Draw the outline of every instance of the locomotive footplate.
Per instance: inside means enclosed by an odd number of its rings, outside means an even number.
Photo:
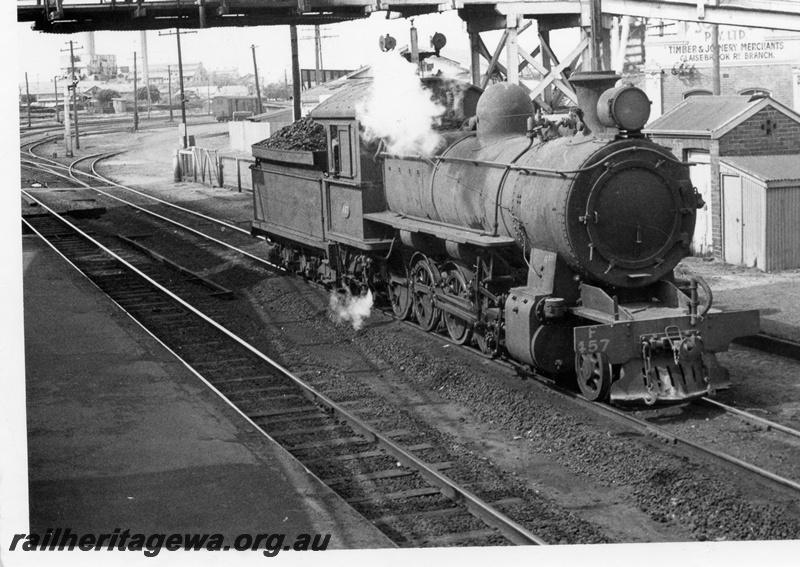
[[[643,401],[648,404],[680,402],[706,395],[730,386],[728,371],[717,362],[715,353],[726,351],[734,338],[756,334],[760,331],[758,310],[720,312],[715,310],[692,322],[693,317],[687,314],[650,318],[644,313],[632,320],[574,328],[574,344],[576,355],[576,369],[581,390],[590,398],[602,400],[609,396],[612,402],[626,402]]]

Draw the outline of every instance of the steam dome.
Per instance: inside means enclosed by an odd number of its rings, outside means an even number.
[[[527,130],[527,119],[533,115],[533,104],[524,89],[521,86],[503,82],[490,85],[481,96],[478,102],[476,112],[478,120],[477,125],[478,136],[507,136],[517,134],[525,134]]]

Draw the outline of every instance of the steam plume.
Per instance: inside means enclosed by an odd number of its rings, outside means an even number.
[[[431,154],[441,141],[439,134],[433,130],[433,125],[444,112],[446,108],[431,100],[431,93],[423,88],[417,75],[415,66],[396,54],[383,54],[373,66],[374,79],[369,98],[356,107],[365,130],[365,137],[370,140],[381,138],[387,142],[387,152],[399,154],[414,153]]]
[[[360,330],[363,326],[364,320],[370,316],[372,307],[374,303],[374,298],[372,292],[368,290],[366,294],[355,297],[347,290],[345,295],[335,292],[331,292],[329,303],[331,311],[338,322],[350,322],[356,331]]]

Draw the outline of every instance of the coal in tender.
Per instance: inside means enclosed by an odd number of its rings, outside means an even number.
[[[309,117],[305,117],[279,130],[269,138],[257,144],[258,146],[268,148],[288,150],[317,151],[325,150],[326,146],[326,139],[324,127]]]

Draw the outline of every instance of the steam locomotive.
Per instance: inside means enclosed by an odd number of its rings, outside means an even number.
[[[759,332],[758,311],[721,312],[711,308],[712,293],[703,280],[679,281],[672,271],[689,250],[701,198],[690,182],[688,165],[641,134],[651,109],[646,94],[634,86],[615,86],[619,78],[611,72],[575,73],[570,80],[579,98],[578,132],[554,137],[555,125],[535,115],[533,103],[521,87],[497,82],[482,93],[473,86],[450,99],[449,113],[475,126],[443,132],[440,147],[429,155],[400,155],[387,152],[384,145],[365,136],[358,105],[369,95],[370,80],[356,80],[312,111],[313,119],[324,127],[327,149],[320,152],[275,150],[261,143],[253,145],[254,233],[267,236],[272,259],[289,270],[326,285],[373,291],[400,318],[412,318],[427,332],[446,332],[455,344],[475,344],[485,355],[508,357],[553,377],[575,375],[581,392],[590,400],[647,404],[683,402],[730,386],[729,375],[715,358],[734,338]]]

